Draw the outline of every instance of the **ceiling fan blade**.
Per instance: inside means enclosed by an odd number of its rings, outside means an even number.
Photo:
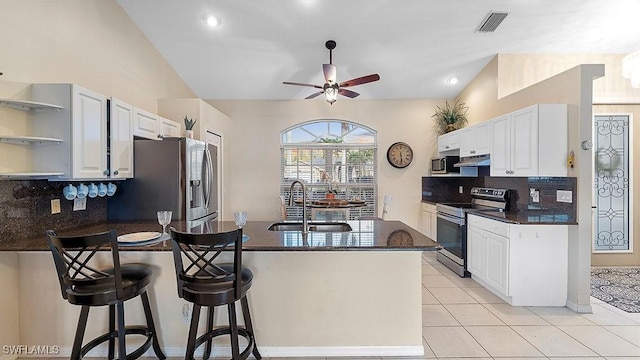
[[[305,98],[306,99],[312,99],[324,93],[324,91],[320,91],[318,92],[317,92]]]
[[[283,82],[283,84],[290,85],[303,86],[312,87],[320,89],[321,89],[324,87],[317,85],[303,83],[291,82]]]
[[[353,79],[340,83],[340,87],[347,87],[359,85],[363,84],[380,80],[380,76],[377,74],[372,74],[370,75],[369,75]]]
[[[323,64],[323,71],[326,82],[330,82],[335,83],[336,81],[336,66],[332,64]]]
[[[359,94],[359,93],[346,89],[342,89],[341,87],[338,92],[339,94],[350,98],[354,98],[360,95]]]

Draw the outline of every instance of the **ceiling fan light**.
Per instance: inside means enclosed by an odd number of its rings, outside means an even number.
[[[635,88],[640,88],[640,50],[639,50],[625,56],[622,60],[622,75],[631,81],[631,86]]]
[[[326,101],[331,104],[333,104],[337,99],[338,90],[334,87],[329,87],[323,92],[325,93]]]
[[[220,25],[220,20],[214,16],[210,15],[206,18],[206,20],[207,24],[211,27],[216,27]]]

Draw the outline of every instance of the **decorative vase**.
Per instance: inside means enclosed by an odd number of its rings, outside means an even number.
[[[445,127],[445,133],[448,133],[456,130],[457,128],[457,126],[453,124],[450,124]]]
[[[193,138],[193,130],[185,130],[185,137],[189,138]]]

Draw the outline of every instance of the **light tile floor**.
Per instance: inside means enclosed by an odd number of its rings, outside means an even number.
[[[518,359],[614,359],[619,360],[640,359],[640,314],[629,314],[592,297],[593,314],[578,314],[564,307],[512,307],[471,279],[459,277],[435,260],[435,253],[424,253],[422,266],[423,282],[423,335],[426,358]]]

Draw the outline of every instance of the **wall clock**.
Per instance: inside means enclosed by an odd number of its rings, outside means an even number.
[[[407,144],[403,142],[396,142],[390,146],[387,152],[387,159],[390,164],[391,165],[396,168],[404,168],[408,166],[412,162],[413,158],[413,152],[411,147]]]

